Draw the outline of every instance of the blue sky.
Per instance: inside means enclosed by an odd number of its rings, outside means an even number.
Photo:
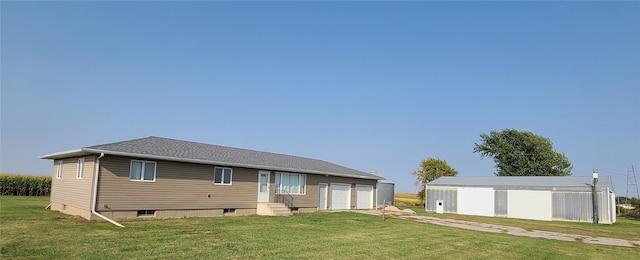
[[[616,173],[600,173],[612,176],[619,196],[626,192],[626,170],[632,164],[640,169],[640,3],[636,2],[174,2],[1,2],[1,135],[0,172],[12,173],[51,174],[52,161],[36,159],[40,155],[87,146],[155,135],[171,138],[317,158],[364,171],[376,170],[396,182],[396,191],[417,192],[412,173],[421,160],[431,157],[444,159],[463,176],[491,176],[495,173],[494,162],[471,152],[481,133],[508,128],[531,131],[551,139],[556,150],[565,154],[573,164],[573,176],[590,176],[593,167]]]

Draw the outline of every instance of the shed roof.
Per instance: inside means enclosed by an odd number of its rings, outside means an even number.
[[[461,176],[459,177],[441,177],[427,184],[429,186],[457,186],[484,187],[507,186],[530,187],[583,187],[592,185],[593,179],[589,176],[481,176]],[[597,187],[608,187],[613,191],[612,181],[610,176],[599,176]]]
[[[116,155],[173,161],[220,165],[262,169],[269,170],[289,171],[303,173],[321,174],[366,179],[382,179],[382,177],[320,160],[275,153],[193,142],[151,136],[149,137],[91,146],[75,150],[45,155],[39,158],[46,159],[58,159],[84,155],[104,153],[110,155]]]

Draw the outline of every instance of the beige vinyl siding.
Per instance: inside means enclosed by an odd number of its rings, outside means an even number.
[[[99,181],[98,211],[123,210],[176,210],[187,209],[256,208],[257,202],[257,190],[258,170],[232,167],[232,185],[213,185],[214,165],[210,165],[165,161],[156,161],[156,173],[155,182],[130,181],[129,177],[131,160],[136,158],[132,158],[107,155],[100,160],[101,172]]]
[[[319,192],[318,183],[325,183],[329,185],[331,183],[336,183],[351,184],[351,204],[352,208],[355,208],[356,202],[356,195],[355,184],[362,185],[370,185],[374,187],[374,194],[377,181],[373,180],[350,178],[333,176],[329,176],[313,174],[306,174],[306,193],[303,195],[290,195],[293,199],[293,204],[295,207],[306,208],[317,208],[319,200]],[[271,201],[275,201],[275,188],[270,190],[271,194]],[[272,172],[271,181],[271,187],[274,187],[275,174]],[[328,203],[330,203],[330,198],[327,197]]]
[[[55,160],[53,170],[52,187],[50,199],[52,202],[83,210],[90,210],[91,206],[92,197],[93,174],[95,162],[95,156],[83,157],[84,161],[82,169],[83,177],[81,180],[76,178],[78,162],[79,157],[63,159],[62,174],[60,179],[56,178],[58,163],[59,160]]]

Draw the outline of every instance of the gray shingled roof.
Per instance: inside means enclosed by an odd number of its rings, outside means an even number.
[[[458,177],[441,177],[429,183],[428,186],[454,186],[463,187],[467,186],[472,187],[485,187],[508,186],[531,187],[588,187],[593,181],[592,177],[588,176],[485,176],[481,177],[475,176],[462,176]],[[598,187],[608,187],[613,190],[612,182],[610,176],[600,176],[598,180]]]
[[[150,136],[150,137],[92,146],[81,149],[82,151],[93,152],[103,152],[107,154],[135,155],[142,157],[162,158],[168,160],[199,162],[205,163],[273,170],[290,171],[305,173],[323,174],[370,179],[383,179],[378,176],[320,160],[288,155],[215,145]]]

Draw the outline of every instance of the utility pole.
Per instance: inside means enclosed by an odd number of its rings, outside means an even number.
[[[598,205],[597,186],[598,174],[596,169],[594,167],[593,172],[593,183],[592,187],[593,199],[593,224],[598,224]]]

